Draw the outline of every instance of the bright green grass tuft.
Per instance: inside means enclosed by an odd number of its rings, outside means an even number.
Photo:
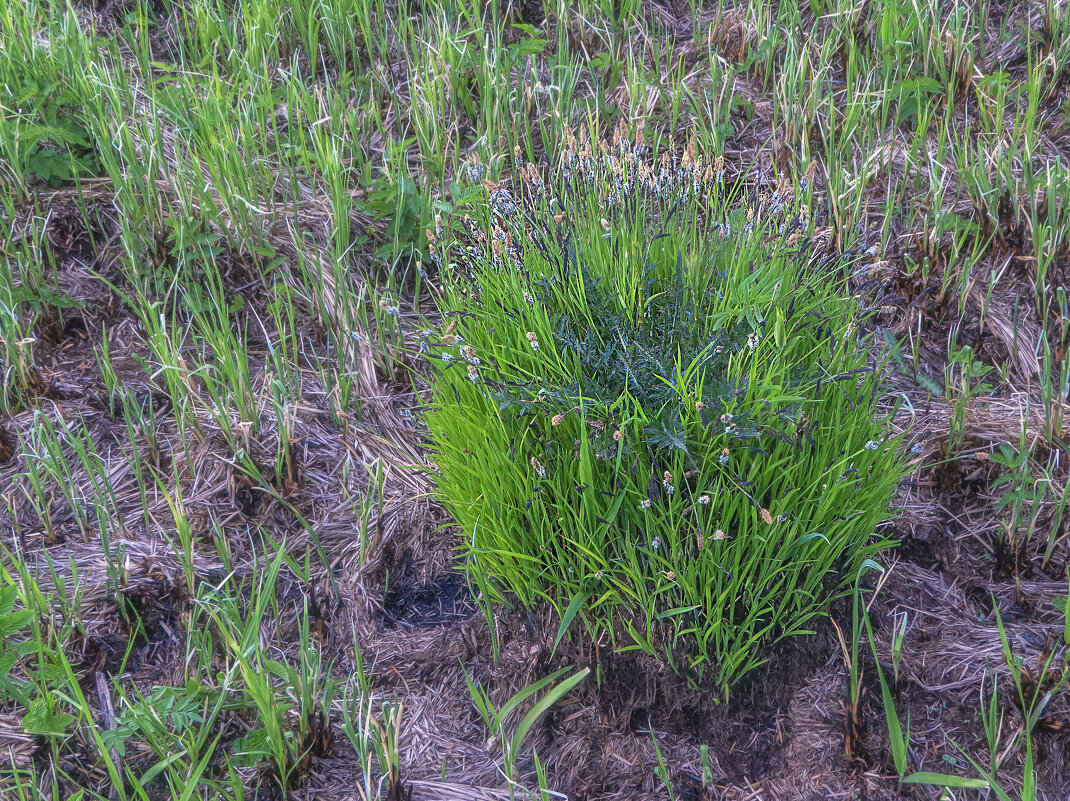
[[[428,416],[439,495],[463,530],[466,566],[488,600],[529,606],[545,598],[555,605],[566,628],[578,618],[591,638],[609,637],[616,649],[654,653],[696,680],[710,680],[723,691],[767,657],[769,644],[800,631],[852,580],[864,560],[889,543],[873,532],[889,515],[889,500],[903,473],[897,440],[886,433],[886,416],[875,411],[882,377],[865,332],[865,304],[846,289],[846,261],[818,263],[807,255],[808,211],[783,188],[736,204],[726,195],[718,164],[694,155],[644,162],[642,147],[618,138],[613,146],[573,142],[547,185],[533,167],[526,167],[519,198],[492,187],[480,222],[465,220],[459,243],[443,242],[445,328],[426,332],[423,348],[432,366],[433,398]]]

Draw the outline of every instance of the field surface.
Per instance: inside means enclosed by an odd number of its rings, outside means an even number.
[[[0,799],[590,799],[1067,799],[1070,795],[1070,360],[1070,11],[1065,0],[953,3],[932,0],[697,3],[582,0],[578,3],[352,0],[0,0],[0,757]],[[723,161],[724,181],[742,195],[778,185],[811,191],[810,258],[849,258],[855,287],[879,290],[880,305],[866,322],[910,471],[879,534],[896,542],[862,578],[858,597],[844,596],[804,634],[778,642],[723,700],[650,656],[593,646],[551,606],[487,607],[457,564],[458,535],[435,493],[423,415],[429,370],[419,351],[420,330],[440,324],[435,238],[496,186],[517,191],[519,167],[548,171],[580,130],[607,137],[620,124],[656,152],[694,147]]]

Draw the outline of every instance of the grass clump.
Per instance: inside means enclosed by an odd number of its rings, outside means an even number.
[[[533,165],[519,166],[520,180],[512,190],[490,183],[479,221],[466,216],[456,241],[434,233],[444,274],[442,330],[425,332],[421,349],[431,363],[432,397],[428,417],[439,495],[463,530],[466,565],[487,600],[529,606],[546,598],[559,611],[564,629],[578,620],[592,639],[608,638],[618,650],[640,649],[723,691],[767,657],[770,643],[802,631],[849,583],[865,559],[889,543],[874,532],[889,513],[889,500],[904,471],[884,415],[875,409],[882,379],[865,332],[866,305],[847,289],[846,260],[817,262],[809,257],[808,179],[742,198],[726,189],[720,159],[706,160],[691,146],[680,156],[656,156],[618,128],[611,143],[569,133],[559,167],[544,177]]]

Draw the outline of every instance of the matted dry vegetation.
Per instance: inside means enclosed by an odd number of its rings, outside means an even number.
[[[763,3],[692,11],[684,4],[623,4],[574,8],[511,3],[492,10],[436,4],[365,12],[377,44],[352,33],[347,66],[327,47],[314,59],[293,20],[262,62],[279,61],[262,85],[280,87],[304,70],[309,106],[298,113],[292,88],[278,89],[260,140],[230,131],[239,160],[265,164],[272,184],[227,190],[173,110],[160,110],[167,65],[189,75],[211,63],[236,86],[232,54],[179,62],[188,10],[208,3],[76,5],[72,19],[120,46],[110,55],[96,42],[85,51],[131,79],[115,96],[130,103],[84,125],[104,148],[102,132],[129,123],[128,159],[140,158],[145,174],[124,184],[104,163],[93,178],[54,188],[13,157],[0,167],[8,200],[0,256],[33,255],[53,299],[35,307],[31,344],[5,350],[5,416],[0,423],[0,530],[9,573],[21,563],[45,596],[65,589],[77,620],[63,646],[97,727],[112,728],[121,712],[118,694],[212,679],[189,653],[198,588],[242,588],[282,549],[274,610],[259,622],[259,651],[295,665],[311,643],[341,683],[355,675],[357,646],[378,702],[397,699],[400,762],[382,790],[392,798],[507,798],[500,748],[473,707],[469,676],[500,702],[562,666],[600,666],[534,726],[520,762],[524,786],[535,786],[534,749],[552,790],[574,798],[752,799],[937,797],[934,788],[898,784],[874,664],[863,636],[863,696],[852,727],[844,652],[832,621],[782,645],[720,705],[651,659],[596,651],[570,638],[554,651],[559,622],[549,609],[495,612],[493,632],[454,566],[455,533],[432,498],[419,419],[422,368],[408,343],[433,309],[416,267],[431,269],[422,235],[472,152],[507,182],[514,143],[540,164],[564,122],[618,114],[676,143],[696,134],[724,155],[727,180],[747,185],[817,162],[815,258],[871,247],[858,279],[883,282],[889,299],[878,320],[892,346],[890,405],[916,461],[889,532],[899,541],[869,607],[884,672],[892,681],[893,641],[906,616],[893,694],[910,731],[910,769],[975,775],[951,740],[984,765],[989,758],[979,712],[997,675],[1001,751],[1026,723],[993,608],[1042,708],[1032,724],[1038,799],[1064,799],[1070,791],[1070,698],[1064,629],[1070,513],[1064,514],[1070,470],[1066,307],[1070,138],[1069,22],[1065,3],[986,4],[982,21],[956,27],[953,9],[937,3],[928,39],[908,27],[914,11],[894,12],[909,47],[900,54],[868,50],[864,68],[851,64],[849,42],[871,43],[882,35],[883,4],[816,4],[791,11]],[[135,295],[142,277],[175,269],[176,249],[162,221],[179,211],[212,233],[212,268],[241,322],[255,435],[237,411],[222,424],[192,341],[176,348],[173,370],[150,349]],[[79,786],[108,798],[111,779],[83,720],[59,740],[26,734],[17,703],[0,706],[0,793],[16,793],[17,770],[37,772],[24,797],[53,786],[66,798]],[[292,797],[362,800],[360,768],[344,735],[341,695],[322,717],[309,712]],[[272,391],[281,332],[271,310],[281,286],[293,291],[295,396],[280,424]],[[322,162],[293,159],[275,139],[315,130],[314,109],[339,140],[339,185]],[[207,770],[223,777],[230,745],[258,724],[250,709],[232,709],[216,721],[219,747]],[[72,472],[35,490],[26,476],[56,430]],[[249,798],[277,797],[270,759],[236,768]],[[132,737],[118,762],[135,777],[155,762],[152,750]],[[1001,484],[1000,445],[1027,454],[1018,484]],[[1011,748],[999,775],[1013,797],[1021,786],[1024,749]],[[989,121],[977,106],[999,91],[995,74],[1022,92],[1001,95],[1007,118]],[[151,424],[131,428],[114,387],[121,386]],[[989,375],[950,365],[949,352],[965,345]],[[72,442],[90,440],[99,456],[97,472],[75,456]],[[1018,503],[999,503],[1013,487],[1045,490]],[[37,46],[18,43],[11,23],[0,36],[0,51]],[[850,637],[850,604],[841,602],[832,615]],[[466,74],[458,76],[448,51],[464,44]],[[919,76],[938,76],[941,88],[899,86]],[[60,7],[36,10],[35,25],[63,17]],[[141,303],[155,313],[173,313],[164,296]],[[337,114],[323,86],[347,93]],[[22,115],[2,93],[5,125]],[[225,126],[188,98],[185,111]],[[185,388],[180,408],[167,374]],[[355,234],[339,245],[341,218]],[[150,210],[131,230],[132,208]],[[60,611],[42,630],[62,629]],[[30,285],[18,266],[12,286]],[[170,797],[158,782],[148,797]]]

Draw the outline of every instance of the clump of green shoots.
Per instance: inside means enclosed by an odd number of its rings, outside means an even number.
[[[873,408],[882,383],[865,326],[867,307],[847,289],[845,260],[818,262],[807,255],[810,212],[788,183],[739,199],[724,185],[722,159],[704,158],[691,144],[682,155],[652,154],[618,127],[611,144],[589,133],[568,134],[558,167],[548,175],[516,160],[522,181],[511,191],[488,182],[488,201],[454,227],[463,232],[454,242],[440,229],[428,237],[443,274],[442,329],[425,331],[421,348],[431,366],[432,399],[427,417],[439,496],[463,530],[465,563],[484,600],[530,606],[546,599],[560,612],[562,635],[578,620],[590,638],[608,638],[615,649],[648,651],[696,680],[711,679],[722,692],[765,659],[770,643],[803,631],[850,583],[864,560],[889,543],[875,534],[904,468],[885,416]]]

